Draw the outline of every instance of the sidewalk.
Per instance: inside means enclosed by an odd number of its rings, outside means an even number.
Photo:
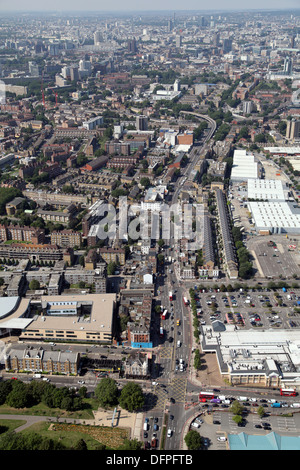
[[[143,423],[143,413],[131,413],[121,408],[117,408],[114,419],[112,422],[113,414],[112,410],[107,411],[101,410],[94,411],[94,415],[95,419],[91,420],[91,424],[107,426],[111,427],[113,422],[113,427],[117,426],[122,428],[126,428],[130,429],[130,438],[140,440],[141,438],[140,434],[142,429]]]

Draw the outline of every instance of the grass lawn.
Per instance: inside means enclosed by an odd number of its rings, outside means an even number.
[[[94,419],[93,411],[98,409],[99,404],[96,399],[90,398],[92,399],[83,399],[84,407],[81,411],[69,412],[57,408],[53,409],[48,407],[42,403],[39,404],[30,408],[19,409],[10,407],[4,404],[0,406],[0,414],[8,414],[33,415],[38,416],[61,417],[83,419]]]
[[[20,426],[21,426],[24,424],[26,424],[26,420],[7,419],[0,419],[0,428],[1,428],[3,432],[8,432],[12,431]]]
[[[68,448],[73,447],[81,438],[86,442],[88,450],[96,450],[100,443],[106,445],[108,449],[116,449],[124,443],[124,439],[129,437],[129,430],[123,429],[100,426],[82,425],[78,425],[67,423],[60,423],[38,422],[22,431],[22,434],[30,432],[35,432],[42,436],[46,437],[55,441],[59,440],[64,445]]]

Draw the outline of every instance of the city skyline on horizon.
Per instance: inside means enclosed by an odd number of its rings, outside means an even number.
[[[124,3],[119,0],[115,0],[107,9],[103,1],[99,4],[96,0],[86,0],[83,5],[80,0],[63,0],[65,1],[53,0],[51,3],[51,10],[48,5],[42,6],[40,2],[36,0],[28,0],[25,7],[21,0],[17,0],[12,4],[0,0],[0,8],[2,12],[18,12],[22,13],[27,12],[54,12],[58,11],[71,12],[84,12],[93,11],[111,13],[145,12],[158,11],[162,12],[167,11],[180,11],[184,12],[191,11],[207,12],[218,11],[247,11],[278,10],[283,11],[291,9],[300,9],[298,0],[288,0],[283,8],[281,0],[253,0],[251,8],[241,8],[240,2],[236,0],[228,0],[225,6],[222,0],[214,0],[212,8],[208,8],[205,1],[200,2],[196,0],[188,0],[185,5],[185,8],[182,8],[182,2],[175,0],[166,0],[163,2],[153,0],[150,9],[147,3],[145,9],[138,0],[128,0],[126,4],[126,9],[124,9]]]

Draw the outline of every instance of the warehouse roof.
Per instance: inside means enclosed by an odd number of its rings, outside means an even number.
[[[288,188],[286,184],[282,180],[264,179],[260,179],[250,179],[247,181],[248,193],[248,198],[256,199],[271,200],[284,201],[288,199]]]
[[[234,152],[232,169],[231,172],[231,179],[246,180],[250,178],[258,178],[258,163],[254,160],[254,155],[248,153],[244,150],[235,150]]]
[[[228,438],[230,450],[300,450],[300,436],[282,436],[274,432],[264,435],[250,435],[243,432],[239,434],[229,434]]]
[[[256,228],[280,228],[292,230],[295,229],[300,229],[300,212],[292,203],[280,201],[274,201],[270,202],[248,202],[249,209],[255,222]]]

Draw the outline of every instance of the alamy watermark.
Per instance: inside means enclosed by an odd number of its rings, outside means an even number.
[[[5,83],[1,80],[0,81],[0,105],[6,103],[6,87]]]
[[[204,204],[177,203],[170,205],[163,202],[143,202],[135,204],[129,204],[126,196],[120,197],[116,206],[112,204],[104,202],[98,206],[94,215],[97,222],[93,227],[93,232],[99,240],[113,240],[117,238],[124,241],[131,239],[132,241],[143,240],[162,240],[179,243],[179,241],[186,240],[189,246],[189,250],[195,251],[203,247],[204,225]]]

